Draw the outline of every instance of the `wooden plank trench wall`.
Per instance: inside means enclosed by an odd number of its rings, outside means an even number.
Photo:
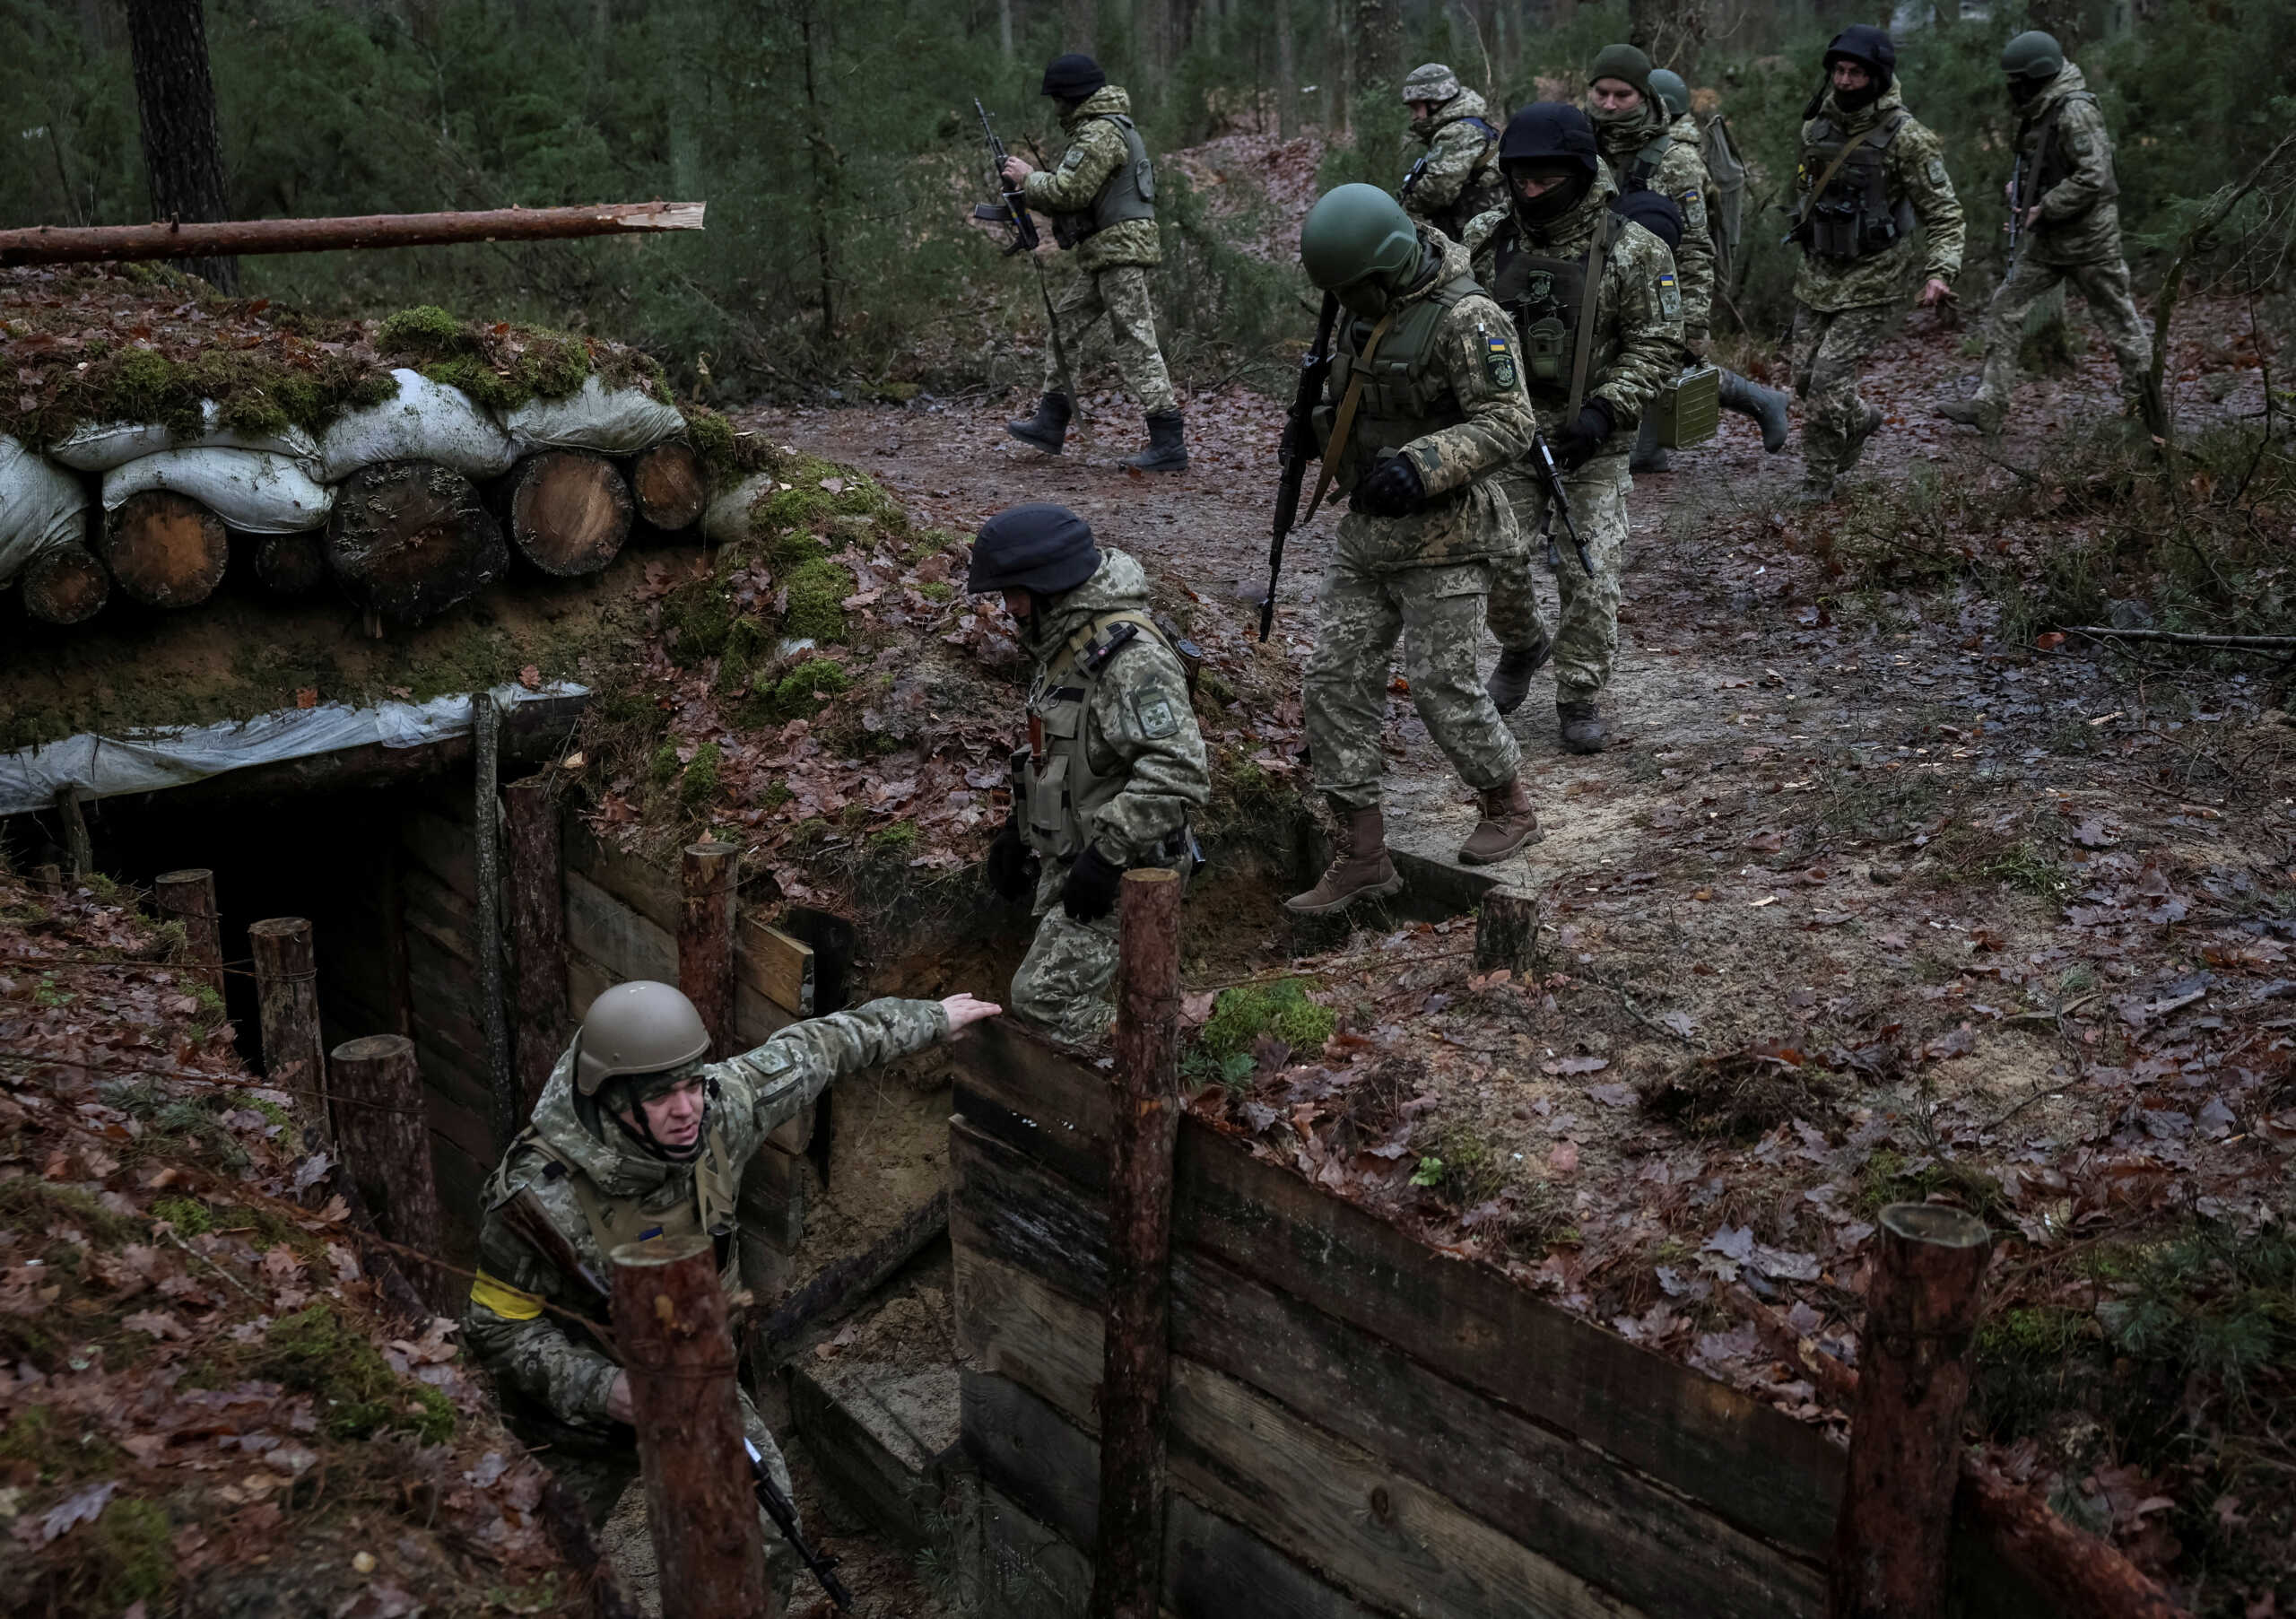
[[[1738,1391],[1543,1301],[1487,1266],[1449,1259],[1192,1117],[1183,1123],[1176,1170],[1171,1264],[1171,1349],[1162,1606],[1181,1619],[1359,1619],[1379,1614],[1457,1619],[1648,1615],[1717,1619],[1819,1619],[1845,1458],[1824,1436]],[[1063,1619],[1085,1611],[1098,1496],[1095,1397],[1102,1366],[1108,1078],[1020,1032],[993,1024],[960,1047],[952,1215],[965,1448],[981,1473],[986,1610],[1022,1619]],[[1994,1572],[1961,1581],[1969,1614],[2049,1615],[2053,1606]],[[1989,1562],[1976,1547],[1956,1548],[1965,1568]]]

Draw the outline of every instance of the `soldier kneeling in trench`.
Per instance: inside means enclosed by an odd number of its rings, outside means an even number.
[[[628,1377],[600,1338],[570,1315],[607,1322],[612,1249],[709,1232],[729,1293],[740,1288],[734,1213],[742,1170],[770,1132],[813,1102],[831,1082],[949,1039],[1001,1009],[961,993],[941,1001],[878,998],[857,1009],[791,1024],[750,1052],[711,1063],[708,1032],[691,1001],[669,984],[635,980],[607,990],[591,1005],[573,1042],[555,1066],[532,1116],[485,1188],[477,1276],[463,1317],[464,1337],[495,1380],[505,1420],[601,1526],[640,1468]],[[744,1391],[740,1395],[744,1428],[786,1495],[789,1476],[774,1439]],[[769,1572],[786,1606],[796,1572],[788,1545],[769,1524],[765,1533]]]

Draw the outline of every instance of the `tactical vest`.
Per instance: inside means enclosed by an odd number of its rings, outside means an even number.
[[[1433,142],[1442,130],[1456,122],[1472,125],[1484,137],[1484,147],[1452,205],[1425,215],[1431,224],[1455,241],[1461,239],[1465,224],[1479,215],[1506,206],[1506,189],[1493,161],[1500,132],[1482,118],[1468,116],[1444,121],[1429,133],[1430,150],[1413,165],[1399,191],[1407,199],[1421,180],[1433,154]]]
[[[1442,282],[1430,293],[1404,307],[1382,339],[1368,367],[1358,359],[1376,322],[1352,318],[1342,335],[1328,378],[1329,400],[1341,400],[1357,372],[1364,380],[1347,445],[1326,447],[1336,484],[1351,490],[1369,473],[1383,450],[1399,450],[1413,440],[1465,422],[1466,417],[1439,361],[1439,338],[1444,319],[1460,300],[1481,290],[1471,274]],[[1327,435],[1335,412],[1328,403],[1318,411],[1318,431]]]
[[[1143,634],[1163,642],[1163,635],[1146,613],[1120,609],[1094,617],[1066,641],[1034,678],[1027,701],[1030,745],[1012,756],[1012,778],[1022,793],[1020,819],[1030,846],[1048,860],[1071,860],[1091,842],[1091,815],[1124,790],[1126,775],[1101,776],[1094,769],[1087,734],[1096,689],[1118,654]],[[1160,852],[1177,855],[1187,841],[1185,828],[1172,840],[1178,848]]]
[[[2057,138],[2058,122],[2067,105],[2075,99],[2095,103],[2096,96],[2083,90],[2057,98],[2043,113],[2033,133],[2035,161],[2028,169],[2021,170],[2021,183],[2015,206],[2021,210],[2037,204],[2072,173],[2071,165],[2065,160]]]
[[[1110,113],[1093,115],[1116,126],[1124,138],[1128,156],[1109,175],[1085,211],[1052,215],[1057,245],[1070,249],[1112,225],[1135,220],[1153,220],[1155,187],[1152,168],[1143,140],[1129,116]]]
[[[1831,169],[1834,170],[1822,194],[1809,197],[1805,207],[1801,240],[1806,255],[1848,261],[1881,253],[1910,235],[1916,220],[1909,199],[1901,196],[1892,202],[1888,195],[1887,151],[1912,116],[1900,107],[1849,145],[1847,135],[1827,118],[1819,116],[1805,136],[1801,170],[1813,185]]]
[[[735,1236],[735,1203],[739,1191],[739,1170],[731,1162],[722,1127],[713,1125],[693,1169],[694,1196],[665,1211],[647,1212],[638,1198],[609,1198],[584,1170],[530,1129],[520,1139],[546,1160],[545,1177],[564,1179],[583,1214],[600,1254],[610,1266],[614,1250],[622,1245],[661,1242],[692,1234],[708,1234],[714,1243],[722,1282],[731,1301],[742,1292]]]
[[[1619,179],[1620,189],[1623,195],[1651,189],[1651,181],[1673,143],[1672,134],[1663,131],[1639,151]]]
[[[1600,292],[1587,284],[1590,274],[1599,275],[1600,268],[1593,264],[1594,245],[1579,258],[1560,258],[1535,255],[1523,248],[1518,224],[1511,216],[1499,230],[1495,243],[1492,295],[1514,321],[1520,344],[1520,357],[1526,389],[1535,399],[1552,404],[1568,397],[1583,300]],[[1605,228],[1605,248],[1616,241],[1618,233]]]

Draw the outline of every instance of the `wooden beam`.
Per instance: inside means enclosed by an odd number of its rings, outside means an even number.
[[[160,874],[154,880],[155,906],[163,918],[181,922],[191,962],[203,971],[210,987],[220,998],[225,993],[220,923],[213,871],[205,868],[189,868]]]
[[[735,883],[739,846],[725,842],[705,841],[687,846],[683,851],[681,918],[677,941],[678,986],[695,1005],[710,1037],[713,1058],[733,1055]]]
[[[547,772],[510,783],[502,790],[507,808],[511,932],[517,991],[515,1053],[522,1119],[529,1115],[569,1039],[569,989],[559,806]]]
[[[413,1040],[388,1034],[364,1037],[339,1044],[331,1053],[330,1091],[335,1102],[343,1158],[384,1234],[398,1243],[432,1256],[443,1253],[442,1217],[430,1152],[427,1105]],[[437,1310],[454,1307],[452,1280],[434,1267],[423,1267],[426,1275],[416,1281]]]
[[[948,1228],[949,1196],[944,1188],[905,1217],[900,1224],[861,1251],[827,1266],[766,1318],[753,1335],[758,1370],[766,1370],[781,1363],[806,1336],[847,1315]]]
[[[737,921],[735,949],[736,975],[794,1017],[813,1015],[816,1001],[815,956],[813,948],[787,933],[744,914]]]
[[[261,1047],[265,1079],[288,1094],[298,1125],[307,1133],[316,1129],[320,1143],[333,1146],[336,1137],[327,1105],[326,1063],[316,982],[315,944],[311,922],[303,918],[275,918],[256,921],[248,927],[258,1000]]]
[[[0,265],[175,258],[538,239],[704,229],[705,204],[652,202],[576,206],[207,222],[175,222],[115,227],[39,227],[0,231]]]
[[[500,709],[490,689],[471,693],[474,745],[473,846],[476,890],[472,945],[476,957],[478,1004],[484,1045],[485,1074],[492,1101],[491,1121],[497,1151],[506,1151],[521,1123],[521,1089],[511,1057],[502,929],[501,812],[498,789],[500,758]]]

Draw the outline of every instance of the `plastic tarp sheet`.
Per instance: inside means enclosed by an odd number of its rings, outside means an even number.
[[[500,424],[461,391],[432,381],[413,370],[401,368],[392,371],[399,390],[395,398],[383,404],[349,412],[331,423],[320,440],[324,482],[335,484],[363,466],[393,460],[412,459],[434,461],[473,479],[489,479],[509,470],[517,457],[517,447]]]
[[[535,399],[502,414],[503,425],[522,448],[575,448],[611,455],[632,455],[683,432],[686,425],[677,407],[658,401],[639,387],[607,390],[595,374],[587,378],[579,392],[561,399]]]
[[[0,588],[7,588],[35,559],[53,549],[85,542],[89,498],[79,479],[46,461],[13,438],[0,434]]]
[[[191,448],[165,451],[125,463],[103,475],[102,498],[106,512],[116,510],[133,495],[151,490],[168,490],[204,504],[232,528],[255,535],[297,534],[324,526],[335,499],[333,489],[314,481],[299,462],[288,457],[255,450],[227,448]]]
[[[49,458],[79,471],[102,474],[135,459],[166,451],[201,448],[226,448],[259,451],[287,457],[299,464],[306,474],[316,478],[322,468],[317,441],[307,431],[291,424],[277,432],[249,432],[223,426],[216,402],[202,401],[203,431],[194,436],[178,437],[162,424],[128,422],[83,424],[48,451]]]
[[[86,734],[0,756],[0,816],[48,809],[68,786],[96,798],[172,788],[237,770],[377,744],[396,748],[417,747],[471,732],[472,699],[464,693],[416,703],[393,701],[365,709],[334,703],[265,714],[248,720],[127,732],[117,737]],[[532,692],[517,685],[495,688],[495,700],[507,707],[545,699],[585,696],[587,687],[556,682]]]

